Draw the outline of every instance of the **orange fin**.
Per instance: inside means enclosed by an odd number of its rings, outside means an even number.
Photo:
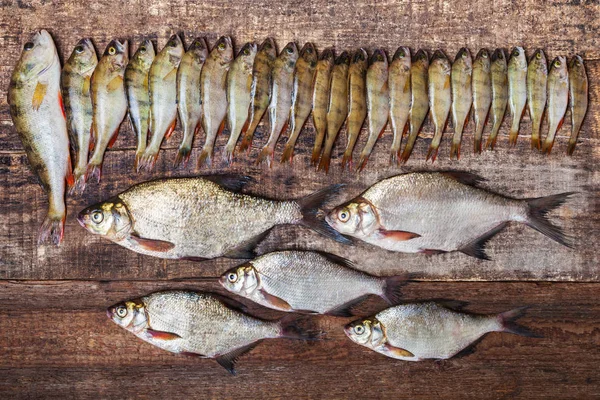
[[[222,134],[223,131],[225,127],[226,119],[225,117],[221,123],[217,132],[217,137]]]
[[[91,76],[86,76],[84,79],[82,90],[84,96],[89,96],[90,92],[91,80]]]
[[[279,310],[289,311],[293,310],[292,309],[291,305],[284,300],[276,296],[272,295],[268,293],[263,289],[260,289],[260,293],[262,294],[264,298],[270,305]]]
[[[385,344],[387,345],[384,345],[386,352],[392,355],[399,357],[415,357],[415,355],[409,351],[408,350],[393,346],[388,343]]]
[[[150,239],[143,238],[138,235],[134,233],[130,235],[130,238],[144,249],[150,251],[162,252],[166,252],[174,248],[175,246],[173,243],[165,241]]]
[[[174,333],[167,332],[161,331],[157,331],[149,328],[145,330],[153,339],[166,340],[172,340],[181,338],[182,337]]]
[[[118,136],[120,126],[113,134],[107,146],[107,148],[112,148],[116,141]]]
[[[58,100],[61,110],[63,117],[66,121],[66,113],[63,101],[62,93],[59,90],[58,95]]]
[[[449,88],[450,86],[450,76],[448,76],[445,81],[444,84],[444,85],[443,89],[445,90]]]
[[[165,139],[167,139],[168,140],[172,135],[175,129],[177,121],[177,118],[175,118],[171,124],[169,126],[165,134]]]
[[[420,237],[420,235],[415,233],[403,231],[389,231],[382,228],[381,227],[378,231],[379,235],[380,235],[387,239],[391,239],[397,241],[406,241],[411,239]]]
[[[118,88],[123,86],[123,77],[119,75],[114,78],[107,84],[107,88],[109,92],[111,92],[118,89]]]
[[[68,156],[67,169],[67,173],[66,178],[67,186],[70,188],[74,186],[75,181],[72,168],[72,164],[70,152]]]
[[[33,109],[37,111],[40,107],[43,101],[44,100],[48,85],[38,82],[34,91],[32,102]],[[61,96],[59,91],[59,100]],[[64,113],[64,106],[63,108],[63,115]]]

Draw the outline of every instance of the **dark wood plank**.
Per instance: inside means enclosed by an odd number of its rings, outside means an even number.
[[[197,281],[80,282],[0,282],[0,319],[3,347],[0,363],[0,396],[5,398],[36,397],[43,393],[45,398],[92,398],[169,397],[176,389],[177,395],[198,398],[279,398],[294,395],[310,398],[347,398],[350,394],[368,392],[370,398],[528,398],[594,398],[600,395],[600,376],[597,368],[600,358],[597,348],[600,344],[600,305],[596,299],[600,284],[566,283],[451,283],[417,282],[406,285],[402,291],[406,299],[453,298],[469,302],[468,311],[492,314],[527,304],[531,307],[520,322],[545,336],[540,340],[496,333],[488,334],[477,346],[474,354],[440,363],[430,362],[411,363],[390,359],[351,343],[340,328],[351,319],[316,317],[312,321],[327,332],[327,340],[310,343],[281,340],[265,341],[238,362],[238,376],[232,377],[213,361],[172,355],[139,340],[107,319],[103,308],[121,300],[168,288],[215,290],[214,282]],[[274,318],[279,314],[251,306],[251,312],[266,318]],[[378,310],[383,304],[372,300],[364,311]]]

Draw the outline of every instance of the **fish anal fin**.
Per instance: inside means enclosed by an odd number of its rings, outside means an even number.
[[[474,186],[478,184],[486,179],[476,174],[468,172],[462,171],[447,171],[442,173],[442,174],[459,182],[466,185]]]
[[[154,339],[163,340],[167,340],[167,341],[181,338],[182,337],[175,333],[160,331],[154,330],[150,328],[146,328],[145,332]]]
[[[229,258],[240,259],[250,259],[255,257],[256,255],[255,249],[260,242],[270,233],[270,229],[245,241],[236,247],[230,250],[222,256]]]
[[[272,295],[268,293],[263,289],[259,290],[265,300],[273,307],[279,310],[286,311],[292,311],[292,308],[290,304],[284,300],[276,296]]]
[[[38,82],[35,88],[32,99],[32,106],[35,111],[37,111],[40,107],[45,97],[48,85],[42,83],[38,81]],[[59,99],[60,97],[60,92],[59,94]]]
[[[90,92],[91,82],[91,74],[90,76],[86,76],[84,79],[82,87],[82,91],[84,96],[89,96]]]
[[[179,354],[190,357],[192,357],[207,358],[206,356],[201,354],[190,352],[180,352]]]
[[[433,249],[420,249],[420,251],[419,252],[426,255],[437,255],[442,254],[447,252],[443,250]]]
[[[107,90],[110,92],[116,90],[123,85],[123,77],[119,75],[116,75],[107,85]]]
[[[492,229],[482,235],[471,242],[458,249],[461,252],[472,257],[478,258],[484,260],[490,260],[490,259],[485,252],[484,248],[486,243],[494,236],[502,230],[507,224],[507,222],[504,222]]]
[[[415,357],[415,355],[409,351],[405,349],[393,346],[391,344],[387,343],[383,346],[388,354],[398,357],[402,357],[409,358]]]
[[[405,241],[420,237],[420,235],[415,233],[403,231],[396,231],[386,230],[381,227],[378,231],[379,235],[386,239],[390,239],[396,241]]]
[[[138,235],[134,233],[130,235],[130,239],[135,242],[144,249],[149,251],[162,252],[166,252],[174,248],[176,246],[172,243],[167,241],[143,238]]]
[[[183,257],[179,259],[182,260],[196,262],[200,262],[208,260],[208,258],[198,257],[192,256],[188,256],[190,257]]]
[[[233,375],[237,374],[235,373],[235,364],[239,357],[252,350],[259,342],[255,342],[248,345],[241,347],[230,352],[219,356],[216,359],[217,362],[229,372]]]
[[[370,296],[367,294],[354,299],[349,301],[330,310],[326,314],[331,316],[344,317],[349,317],[353,315],[352,309],[357,305],[365,300]]]
[[[219,174],[217,175],[202,176],[202,178],[208,180],[221,186],[226,189],[234,192],[238,192],[244,188],[247,183],[256,181],[252,177],[243,175],[235,174]]]

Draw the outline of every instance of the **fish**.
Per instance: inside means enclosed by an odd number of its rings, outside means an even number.
[[[491,117],[491,122],[492,126],[490,135],[486,143],[486,148],[493,150],[496,144],[497,136],[503,121],[508,101],[508,88],[507,65],[505,54],[503,49],[499,48],[494,51],[491,57],[491,63],[490,70],[491,74],[492,90]]]
[[[487,121],[492,99],[491,65],[490,61],[490,57],[487,49],[481,49],[477,55],[473,67],[473,76],[472,80],[473,88],[473,105],[475,125],[474,142],[474,153],[481,153],[482,149],[482,142],[483,130]]]
[[[566,58],[562,56],[558,56],[553,61],[548,75],[547,90],[547,108],[546,113],[548,120],[548,133],[543,145],[543,152],[550,155],[554,142],[554,138],[556,133],[562,126],[567,108],[569,97],[569,85],[568,68]]]
[[[91,82],[91,90],[93,110],[92,130],[93,134],[93,152],[89,160],[86,172],[88,179],[95,178],[100,183],[104,154],[106,149],[112,147],[117,138],[121,124],[127,113],[127,98],[124,85],[124,74],[128,61],[128,44],[126,40],[122,43],[117,40],[112,40],[107,46],[92,75]]]
[[[248,114],[248,125],[247,129],[244,133],[240,147],[240,151],[249,150],[250,152],[253,136],[258,125],[262,119],[270,103],[272,84],[272,71],[277,52],[273,38],[266,38],[260,46],[253,65],[251,92],[251,99]]]
[[[426,157],[426,161],[430,159],[434,162],[437,157],[438,150],[447,122],[452,103],[451,82],[451,68],[449,60],[441,50],[437,50],[434,54],[432,58],[428,73],[429,91],[429,99],[432,119],[434,124],[435,132]]]
[[[567,154],[572,155],[575,149],[577,143],[577,139],[588,107],[588,80],[582,56],[576,55],[570,61],[568,73],[569,77],[569,93],[571,116],[571,134],[568,145]]]
[[[202,106],[200,88],[200,80],[201,72],[208,55],[208,48],[204,38],[196,38],[181,58],[177,71],[176,79],[177,89],[177,107],[179,119],[182,126],[183,134],[183,138],[178,150],[174,163],[175,169],[181,165],[187,165],[191,153],[194,136],[199,132],[202,122]]]
[[[149,71],[155,56],[154,46],[149,39],[145,39],[140,44],[137,50],[127,65],[124,75],[126,93],[127,95],[129,116],[133,131],[135,132],[137,139],[137,146],[135,158],[134,169],[139,173],[140,167],[140,161],[145,151],[147,143],[147,135],[149,130],[150,118],[149,77]]]
[[[532,148],[541,149],[540,132],[541,126],[547,99],[547,81],[548,75],[547,62],[543,50],[538,48],[530,59],[527,74],[527,103],[532,123],[532,129],[531,144]]]
[[[509,144],[514,147],[516,145],[519,132],[520,124],[524,112],[527,99],[527,72],[528,68],[527,61],[523,47],[514,47],[511,54],[508,64],[507,76],[508,80],[508,103],[511,116],[511,124],[509,132]]]
[[[12,73],[8,91],[8,101],[13,122],[22,143],[32,170],[36,174],[43,189],[48,195],[49,206],[47,215],[40,228],[38,236],[38,244],[43,244],[48,240],[55,245],[59,245],[63,239],[66,214],[65,195],[66,187],[74,185],[69,149],[69,141],[60,85],[61,66],[53,39],[45,29],[33,34],[25,44],[19,60]]]
[[[341,189],[341,185],[335,185],[298,200],[277,201],[240,193],[242,188],[251,178],[227,175],[217,175],[188,178],[167,178],[136,184],[120,194],[86,208],[79,213],[78,221],[88,231],[112,241],[135,252],[164,259],[186,259],[199,261],[223,256],[230,258],[253,258],[256,245],[266,236],[272,227],[282,224],[303,225],[344,244],[350,241],[336,232],[322,219],[320,211],[326,202]]]
[[[451,109],[454,132],[451,145],[450,158],[460,159],[460,149],[464,127],[467,126],[470,113],[473,101],[473,95],[472,84],[473,66],[471,54],[467,48],[461,48],[457,54],[451,68],[451,81],[452,103]]]
[[[235,147],[239,138],[247,123],[248,117],[248,112],[251,100],[252,78],[253,67],[257,51],[257,47],[255,43],[246,43],[232,63],[227,78],[227,90],[228,108],[227,119],[230,132],[230,136],[223,152],[223,158],[228,165],[232,165]]]
[[[257,164],[264,162],[270,167],[272,163],[277,142],[281,133],[287,129],[292,101],[292,94],[295,65],[299,54],[295,42],[289,42],[281,52],[273,64],[271,97],[268,110],[269,116],[270,132],[268,140],[260,152],[257,159]]]
[[[71,146],[75,155],[74,184],[69,191],[74,194],[80,194],[85,190],[88,156],[90,144],[93,113],[90,90],[92,74],[98,62],[96,52],[90,39],[81,39],[75,47],[71,55],[63,67],[61,78],[62,93],[67,121],[67,125]]]
[[[445,360],[461,354],[468,354],[471,346],[478,342],[478,339],[490,332],[504,332],[527,337],[539,338],[541,336],[514,322],[523,315],[527,307],[518,308],[498,314],[472,314],[459,311],[435,302],[424,302],[398,305],[382,311],[371,317],[356,320],[345,326],[345,333],[354,342],[391,358],[407,361],[421,361],[429,359]],[[457,301],[449,304],[457,307]]]
[[[347,260],[330,254],[310,251],[280,251],[266,254],[246,263],[233,268],[222,274],[219,281],[222,286],[229,291],[266,307],[287,312],[298,312],[344,316],[351,316],[353,307],[364,300],[370,295],[377,295],[391,304],[399,303],[400,296],[400,288],[406,281],[406,276],[377,277],[357,270],[355,266]]]
[[[284,147],[281,159],[281,163],[288,162],[292,163],[294,149],[297,139],[301,132],[303,127],[311,112],[314,77],[318,59],[317,52],[313,44],[309,42],[305,44],[301,51],[297,62],[295,68],[292,94],[293,92],[290,120],[290,135]]]
[[[217,136],[224,128],[228,106],[227,91],[227,77],[233,57],[233,49],[231,38],[227,36],[221,36],[210,53],[201,71],[200,85],[202,109],[202,126],[206,136],[205,143],[198,158],[198,168],[211,165],[214,145]]]
[[[390,119],[393,135],[393,141],[391,147],[390,164],[399,164],[401,155],[401,147],[402,137],[407,133],[411,101],[411,77],[410,73],[411,67],[411,55],[409,47],[399,47],[394,55],[393,60],[390,66],[388,79],[390,103]]]
[[[360,155],[357,170],[362,171],[365,167],[369,157],[378,138],[382,136],[389,118],[389,98],[388,75],[388,62],[386,53],[382,49],[378,49],[372,54],[366,76],[367,110],[367,117],[369,134],[367,142]]]
[[[321,155],[322,147],[327,127],[327,112],[329,104],[331,75],[335,59],[333,49],[329,48],[323,51],[318,60],[315,74],[315,78],[313,92],[313,109],[312,111],[313,123],[316,133],[314,146],[311,158],[311,164],[317,166]]]
[[[274,321],[262,320],[249,315],[242,311],[242,306],[232,300],[215,294],[198,292],[173,290],[157,292],[138,298],[118,303],[107,308],[107,315],[115,324],[154,346],[173,353],[204,358],[213,358],[230,373],[235,375],[235,364],[238,358],[248,352],[264,339],[288,338],[292,339],[311,340],[318,338],[318,334],[299,328],[294,317],[290,316]]]
[[[185,51],[183,44],[179,36],[175,34],[171,36],[167,43],[154,59],[149,71],[149,75],[150,121],[149,125],[151,137],[142,157],[139,162],[140,167],[149,171],[153,169],[157,159],[161,145],[164,139],[169,139],[174,131],[177,123],[177,97],[178,93],[177,82],[177,74],[178,68]]]
[[[416,140],[429,111],[428,86],[428,74],[429,62],[428,55],[425,50],[420,49],[415,55],[412,61],[410,72],[411,82],[411,104],[409,114],[409,136],[401,155],[400,159],[401,163],[406,163],[411,155]]]
[[[336,139],[348,115],[348,75],[350,63],[350,55],[344,51],[336,59],[331,74],[330,93],[329,104],[326,119],[326,135],[324,148],[318,168],[319,170],[323,169],[328,174],[332,150]]]
[[[366,93],[366,73],[368,66],[368,56],[366,50],[362,48],[355,51],[352,57],[348,73],[348,105],[347,128],[347,144],[343,156],[341,164],[343,170],[347,166],[350,171],[352,168],[352,154],[357,140],[363,127],[367,112]]]
[[[399,175],[378,182],[354,199],[335,208],[327,213],[326,220],[332,228],[340,233],[388,250],[400,252],[433,254],[456,251],[481,259],[489,259],[484,250],[485,243],[499,232],[510,222],[522,223],[538,231],[555,241],[568,247],[572,246],[560,227],[556,226],[547,218],[546,214],[564,203],[574,193],[570,192],[545,197],[526,199],[516,199],[489,192],[474,185],[482,179],[476,175],[465,172],[424,172]]]

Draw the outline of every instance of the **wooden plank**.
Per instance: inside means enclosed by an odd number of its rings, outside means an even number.
[[[293,393],[309,398],[346,398],[348,394],[368,392],[373,398],[452,398],[480,398],[485,395],[494,398],[594,398],[600,395],[599,354],[596,350],[600,343],[600,307],[596,299],[600,284],[544,283],[410,283],[403,288],[406,301],[441,297],[460,299],[470,303],[467,309],[473,312],[494,313],[525,305],[531,306],[521,323],[544,335],[541,340],[496,333],[488,334],[476,347],[475,353],[465,357],[448,360],[440,364],[431,361],[412,363],[389,359],[352,343],[343,334],[341,327],[351,319],[316,317],[311,320],[327,333],[327,340],[309,343],[281,340],[265,341],[238,362],[238,376],[232,377],[213,361],[172,355],[141,341],[108,320],[103,308],[119,301],[163,289],[214,290],[216,283],[195,280],[182,282],[94,282],[0,282],[0,322],[3,347],[0,363],[0,396],[6,398],[36,397],[43,392],[45,398],[96,398],[165,397],[177,390],[177,395],[204,398],[281,398]],[[251,312],[266,318],[274,318],[280,314],[252,307]],[[368,313],[381,308],[382,303],[373,300],[364,310]],[[351,380],[346,371],[353,371]]]

